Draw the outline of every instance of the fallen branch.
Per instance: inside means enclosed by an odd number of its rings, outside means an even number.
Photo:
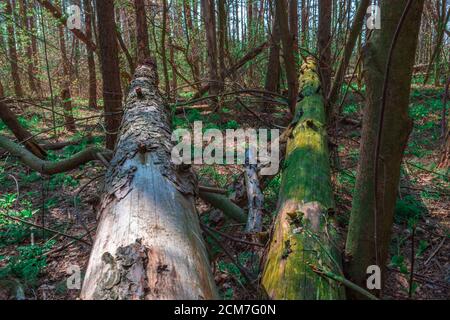
[[[236,221],[240,223],[247,223],[247,217],[243,209],[242,209],[225,196],[220,194],[213,193],[207,192],[202,192],[200,189],[199,195],[202,199],[214,207],[220,210],[227,216]]]
[[[51,175],[66,172],[76,168],[88,162],[96,160],[102,161],[98,156],[100,155],[110,158],[112,154],[110,151],[96,147],[90,147],[82,151],[67,159],[56,162],[46,161],[39,158],[18,144],[3,136],[0,136],[0,147],[11,153],[14,156],[18,157],[21,161],[23,163],[32,169],[43,174]]]

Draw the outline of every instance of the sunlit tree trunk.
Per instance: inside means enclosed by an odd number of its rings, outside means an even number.
[[[367,89],[359,164],[346,245],[346,256],[347,272],[350,279],[359,286],[366,287],[367,271],[368,266],[377,265],[383,269],[388,257],[392,226],[400,175],[400,168],[407,141],[412,128],[412,122],[408,113],[411,81],[424,0],[413,0],[391,55],[389,76],[386,80],[386,70],[393,41],[402,17],[409,0],[399,0],[397,1],[382,1],[381,6],[381,30],[374,30],[370,41],[365,49],[364,64]],[[381,114],[383,103],[385,112],[383,118]],[[383,88],[388,88],[383,99]],[[378,155],[376,146],[380,146]],[[378,139],[381,131],[381,140]],[[382,279],[386,278],[383,272]]]

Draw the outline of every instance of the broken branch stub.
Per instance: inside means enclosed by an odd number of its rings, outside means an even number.
[[[214,299],[218,297],[201,232],[194,202],[196,191],[196,181],[191,169],[180,170],[171,161],[171,135],[170,112],[157,87],[157,79],[156,67],[149,63],[137,68],[131,86],[125,107],[120,136],[116,150],[106,177],[106,190],[100,206],[100,219],[95,242],[88,265],[81,295],[81,299],[186,299],[190,300],[205,299]]]

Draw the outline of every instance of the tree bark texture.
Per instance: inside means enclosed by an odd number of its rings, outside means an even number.
[[[279,196],[279,207],[270,245],[266,258],[262,275],[262,285],[271,299],[303,300],[342,299],[345,292],[340,284],[317,274],[312,268],[320,268],[342,275],[340,254],[338,248],[339,236],[331,215],[334,205],[326,130],[326,118],[323,98],[320,89],[320,82],[315,61],[310,57],[301,69],[301,93],[305,98],[297,105],[293,131],[287,145],[286,157]]]
[[[140,300],[173,299],[184,299],[193,300],[218,298],[201,232],[194,202],[196,190],[194,176],[191,169],[180,169],[171,162],[171,150],[173,146],[171,141],[170,108],[163,100],[157,86],[156,68],[153,62],[137,67],[126,104],[117,148],[106,177],[106,190],[101,203],[100,220],[81,295],[82,299],[136,299]]]

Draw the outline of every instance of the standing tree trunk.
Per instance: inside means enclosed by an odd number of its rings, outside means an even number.
[[[308,47],[308,23],[309,15],[308,0],[301,0],[301,29],[302,35],[301,40],[301,44],[304,48]]]
[[[289,29],[289,21],[286,0],[279,0],[275,1],[276,20],[278,21],[280,29],[281,37],[283,45],[284,61],[285,69],[287,77],[288,84],[289,106],[292,113],[294,115],[296,106],[298,94],[298,88],[297,69],[294,48],[294,38],[291,33]]]
[[[165,85],[165,92],[168,97],[170,94],[170,82],[167,63],[166,39],[167,37],[167,25],[168,7],[167,0],[163,0],[162,32],[161,35],[161,49],[162,57],[163,69]]]
[[[0,81],[0,98],[4,97],[5,94],[3,85],[1,81],[1,78]]]
[[[225,45],[227,41],[227,23],[226,4],[226,0],[218,0],[218,9],[219,25],[218,29],[219,47],[219,53],[220,77],[223,82],[226,71],[226,66],[225,61],[226,57],[225,52]]]
[[[35,78],[35,82],[37,87],[38,92],[38,96],[42,96],[43,95],[43,91],[40,79],[36,77],[37,73],[38,73],[40,61],[39,60],[39,51],[37,41],[37,37],[36,20],[34,15],[36,14],[35,8],[36,4],[34,3],[29,7],[33,11],[33,15],[28,16],[29,22],[29,26],[31,34],[31,44],[33,59],[33,70]]]
[[[322,89],[325,97],[328,96],[331,84],[331,76],[332,72],[331,59],[331,22],[332,4],[332,0],[320,0],[319,3],[319,17],[318,40],[319,64],[319,68],[321,79]],[[327,114],[330,115],[330,109],[328,106]]]
[[[89,107],[97,109],[97,89],[96,68],[95,63],[94,52],[89,48],[87,48],[88,65],[89,79]],[[91,0],[84,0],[85,16],[86,31],[85,32],[88,39],[92,41],[93,37],[92,28],[93,24],[92,23],[93,9],[91,4]]]
[[[293,38],[293,47],[294,55],[296,63],[296,67],[299,63],[299,36],[298,38],[299,31],[299,27],[298,6],[298,0],[289,0],[289,19],[290,31]]]
[[[65,125],[66,129],[72,132],[76,131],[75,121],[74,121],[72,109],[72,101],[70,89],[70,82],[71,74],[70,69],[70,64],[69,60],[67,56],[64,30],[62,25],[58,25],[59,33],[59,38],[63,69],[63,73],[61,81],[61,97],[64,109]]]
[[[138,60],[138,64],[142,63],[146,59],[150,57],[150,49],[148,35],[148,30],[146,14],[144,0],[135,0],[136,24],[136,34],[138,50],[138,55],[137,53]]]
[[[11,77],[13,81],[14,87],[14,92],[17,97],[23,97],[23,90],[19,74],[18,58],[16,45],[15,30],[14,31],[13,13],[11,2],[11,0],[6,0],[6,5],[5,9],[6,13],[9,17],[9,19],[7,23],[8,41],[9,57],[11,69]]]
[[[271,92],[278,92],[279,88],[280,76],[281,71],[280,58],[280,30],[278,22],[274,16],[273,26],[270,44],[269,60],[267,66],[265,86],[265,90]]]
[[[127,101],[118,145],[106,177],[106,192],[101,203],[100,221],[94,246],[92,250],[81,295],[81,299],[133,299],[137,300],[178,299],[186,299],[193,300],[218,298],[200,228],[194,202],[195,190],[193,172],[189,170],[178,170],[171,160],[171,139],[170,110],[163,100],[158,90],[156,68],[153,62],[148,60],[148,64],[137,68]]]
[[[371,0],[361,0],[358,7],[350,32],[338,69],[336,73],[335,79],[331,88],[327,99],[330,107],[336,102],[339,95],[348,66],[357,41],[361,33],[363,24],[367,9],[371,2]]]
[[[218,73],[217,46],[216,32],[215,5],[215,0],[201,0],[203,10],[203,14],[205,26],[207,47],[208,60],[209,78],[209,85],[210,83],[209,91],[210,95],[217,95],[220,91],[221,85]]]
[[[120,70],[117,43],[115,18],[114,15],[114,0],[103,0],[101,1],[96,1],[96,7],[98,27],[100,51],[100,57],[103,85],[103,94],[105,114],[105,120],[107,133],[106,136],[106,148],[113,150],[116,142],[117,135],[121,121],[122,101],[122,95],[120,77]]]
[[[33,62],[33,54],[31,40],[31,36],[27,34],[26,39],[26,46],[25,50],[27,62],[27,71],[28,81],[31,92],[35,93],[39,93],[37,90],[37,86],[35,80],[35,75],[36,73]],[[22,26],[26,31],[31,33],[31,30],[28,17],[28,8],[27,4],[25,0],[20,0],[19,4],[22,21]]]
[[[200,81],[200,77],[199,54],[199,50],[198,46],[197,41],[193,41],[197,35],[196,28],[194,28],[191,11],[191,7],[190,0],[183,0],[184,14],[186,22],[187,33],[189,40],[190,51],[186,53],[188,57],[188,62],[190,65],[192,70],[193,78],[197,88],[200,89],[201,86]]]
[[[339,284],[323,277],[316,272],[331,272],[342,275],[339,249],[335,246],[339,243],[339,237],[330,214],[334,208],[334,200],[331,182],[331,173],[329,160],[324,102],[320,89],[320,84],[315,61],[310,57],[302,67],[301,82],[301,93],[305,98],[297,105],[295,119],[292,124],[293,130],[287,145],[285,167],[282,173],[282,182],[279,195],[279,208],[262,276],[262,285],[271,299],[301,300],[322,299],[343,299],[343,289]]]
[[[365,50],[365,72],[367,88],[367,102],[364,114],[361,146],[356,188],[354,194],[346,247],[347,272],[350,280],[362,287],[366,287],[367,267],[374,265],[383,268],[388,257],[391,231],[400,175],[400,168],[407,141],[412,128],[412,122],[408,114],[411,81],[424,0],[414,0],[404,20],[401,19],[410,0],[399,0],[397,1],[383,1],[381,7],[381,20],[382,30],[374,30],[373,35]],[[388,63],[390,62],[390,76],[385,75]],[[394,48],[394,35],[399,35]],[[404,21],[399,31],[400,21]],[[382,109],[387,110],[383,117]],[[383,95],[385,87],[388,91]],[[376,145],[380,147],[378,154]],[[378,169],[374,168],[378,162]]]

